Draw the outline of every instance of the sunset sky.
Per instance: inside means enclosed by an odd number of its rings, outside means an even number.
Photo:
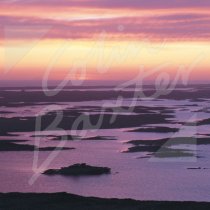
[[[1,80],[41,80],[48,75],[50,80],[61,80],[66,77],[70,79],[101,80],[122,80],[135,77],[142,67],[148,72],[155,68],[162,72],[169,73],[173,78],[182,66],[186,66],[182,70],[183,74],[189,70],[191,80],[208,80],[210,75],[210,0],[0,0],[0,72]],[[79,72],[83,72],[82,77]],[[152,75],[150,79],[156,76]]]

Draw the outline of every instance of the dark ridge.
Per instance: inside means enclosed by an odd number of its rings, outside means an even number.
[[[127,143],[136,145],[123,152],[127,153],[138,152],[143,152],[152,153],[152,156],[157,157],[193,157],[194,155],[192,151],[183,149],[179,149],[171,148],[171,146],[182,145],[188,144],[189,145],[205,145],[210,144],[210,140],[209,138],[205,138],[185,137],[179,137],[175,138],[170,138],[155,140],[135,140],[127,142]],[[151,156],[146,156],[149,157]]]
[[[143,114],[133,115],[101,114],[93,114],[89,115],[78,113],[66,112],[62,112],[51,112],[41,117],[41,130],[47,130],[50,124],[55,121],[56,116],[61,115],[62,119],[58,127],[65,130],[76,130],[74,129],[82,130],[86,130],[98,128],[102,129],[125,128],[133,127],[137,127],[150,124],[155,124],[170,123],[170,120],[166,119],[173,116],[166,114]],[[12,118],[0,118],[1,130],[3,132],[31,132],[35,131],[37,117],[25,117],[25,120],[22,120],[22,117],[14,117]],[[79,122],[75,128],[73,126],[76,120],[80,119]]]
[[[58,141],[65,140],[73,141],[74,140],[97,140],[99,141],[102,140],[100,141],[105,140],[116,140],[116,138],[109,136],[97,136],[89,137],[85,138],[87,137],[82,138],[78,136],[66,135],[67,136],[63,135],[65,136],[56,136],[51,139],[52,140]]]
[[[154,133],[152,132],[157,133],[168,133],[172,132],[174,133],[179,131],[179,130],[178,128],[162,127],[148,127],[146,128],[141,128],[128,131],[129,132],[150,132]]]
[[[135,146],[130,148],[126,151],[123,153],[133,153],[140,152],[153,153],[148,156],[145,157],[149,157],[166,158],[170,158],[187,157],[192,157],[195,155],[188,150],[182,149],[178,149],[170,148],[162,146]]]
[[[210,125],[210,118],[208,119],[201,120],[197,122],[195,122],[197,126],[206,125]]]
[[[207,119],[199,120],[191,122],[185,123],[183,121],[182,125],[183,124],[187,126],[199,126],[206,125],[210,125],[210,118]]]
[[[112,136],[101,136],[85,137],[83,138],[79,136],[67,135],[59,135],[61,136],[57,135],[32,135],[31,137],[45,138],[55,141],[59,141],[63,140],[66,141],[81,140],[96,140],[100,141],[105,140],[116,140],[116,138]]]
[[[186,144],[199,145],[206,145],[210,144],[210,138],[206,138],[188,137],[178,137],[174,138],[169,138],[154,140],[134,140],[127,142],[127,143],[135,145],[139,145],[156,146],[160,146],[167,145],[165,146],[182,145]]]
[[[130,199],[107,199],[91,197],[84,197],[76,195],[64,193],[45,194],[25,193],[10,193],[6,194],[0,194],[0,209],[3,210],[56,210],[170,210],[210,210],[210,203],[204,202],[191,202],[163,201],[138,201]]]
[[[52,140],[59,141],[64,140],[69,141],[78,140],[81,138],[78,136],[66,135],[62,135],[60,136],[55,136],[50,139]]]
[[[7,111],[0,111],[0,114],[11,114],[15,112]]]
[[[92,137],[83,138],[80,140],[94,140],[98,141],[96,140],[100,141],[101,139],[101,141],[106,140],[111,140],[109,141],[114,140],[116,140],[116,138],[112,136],[96,136]]]
[[[17,140],[18,141],[12,140],[0,140],[0,150],[1,152],[18,151],[33,151],[37,150],[42,151],[46,151],[63,150],[70,150],[75,148],[67,148],[65,147],[61,148],[57,147],[59,148],[53,147],[46,147],[40,148],[33,146],[35,145],[19,144],[15,144],[19,142],[23,142],[25,141]]]
[[[76,90],[68,91],[64,89],[54,96],[50,97],[46,96],[43,91],[24,91],[24,90],[16,92],[11,91],[7,91],[1,90],[0,95],[4,100],[0,100],[0,106],[10,106],[8,105],[14,103],[18,104],[20,101],[22,102],[34,104],[33,103],[45,102],[49,103],[64,102],[71,102],[90,101],[107,100],[111,99],[116,100],[120,96],[124,98],[133,98],[136,92],[132,91],[126,91],[122,90],[118,91],[110,90],[97,90],[99,91],[91,90],[82,91]],[[203,98],[209,99],[209,89],[199,88],[192,92],[181,90],[173,90],[167,94],[163,91],[157,99],[167,99],[184,100],[188,99],[192,101],[198,102],[203,101]],[[144,90],[145,95],[150,97],[158,91],[156,89],[152,90]],[[139,99],[141,99],[141,91],[139,91]]]
[[[0,136],[5,136],[3,137],[10,136],[19,136],[16,134],[12,134],[5,131],[0,130],[2,131],[0,131]]]

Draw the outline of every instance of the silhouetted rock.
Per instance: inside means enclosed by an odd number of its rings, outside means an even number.
[[[109,174],[111,173],[111,169],[106,167],[98,167],[86,165],[87,164],[84,163],[80,164],[76,164],[68,167],[64,167],[60,169],[50,169],[44,172],[43,174],[48,175],[57,175],[74,176],[91,175],[96,175]]]

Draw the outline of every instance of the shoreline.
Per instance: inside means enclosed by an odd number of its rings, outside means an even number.
[[[186,202],[178,201],[141,201],[129,199],[110,199],[91,197],[85,197],[77,195],[65,193],[0,193],[0,209],[3,210],[49,210],[47,209],[54,210],[107,210],[166,210],[170,209],[171,210],[181,209],[188,210],[205,210],[210,209],[210,202],[202,202],[184,201]]]

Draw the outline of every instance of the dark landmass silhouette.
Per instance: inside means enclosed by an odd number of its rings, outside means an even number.
[[[45,175],[56,175],[73,176],[83,176],[96,175],[109,174],[111,173],[111,169],[107,167],[101,167],[91,166],[84,163],[80,164],[76,164],[68,167],[64,167],[60,169],[49,169],[42,173]]]
[[[154,157],[164,158],[183,157],[191,157],[195,156],[194,152],[192,150],[188,149],[180,149],[174,148],[171,146],[184,145],[209,145],[210,143],[210,138],[190,137],[176,137],[172,138],[169,138],[153,140],[133,140],[126,143],[131,144],[135,145],[134,146],[129,148],[123,153],[128,153],[143,152],[152,153],[145,156],[143,157],[147,158]],[[195,157],[200,158],[198,155]]]
[[[15,152],[22,151],[36,151],[34,150],[42,151],[46,151],[63,150],[69,150],[74,149],[76,148],[72,148],[64,147],[63,148],[57,147],[37,147],[33,145],[21,144],[18,143],[25,142],[27,141],[15,140],[0,140],[0,152],[17,151]]]
[[[103,129],[124,128],[137,127],[150,124],[155,124],[168,123],[172,122],[167,118],[171,118],[174,116],[160,112],[158,113],[145,114],[143,113],[137,113],[134,115],[124,115],[119,113],[107,114],[100,115],[102,114],[91,114],[91,113],[87,115],[83,113],[71,110],[64,110],[61,112],[49,112],[41,117],[41,130],[51,130],[47,127],[55,120],[56,116],[58,117],[60,115],[62,119],[58,126],[62,129],[67,130],[76,130],[74,129],[83,130],[87,130],[95,128],[95,125],[98,125],[98,128]],[[22,117],[14,117],[8,118],[4,117],[0,118],[1,129],[2,133],[15,132],[30,132],[35,131],[37,117],[34,117],[24,117],[24,120],[22,120]],[[74,126],[75,121],[79,119],[81,120],[77,127]],[[152,108],[147,108],[150,110]]]
[[[57,193],[49,194],[41,193],[43,194],[27,193],[12,193],[4,194],[0,193],[0,209],[3,210],[56,210],[170,210],[210,210],[210,203],[204,202],[187,202],[165,201],[140,201],[128,199],[107,199],[91,197],[84,197],[76,195],[64,193]]]
[[[144,132],[159,133],[172,133],[170,132],[174,133],[179,131],[179,130],[178,128],[162,127],[148,127],[146,128],[141,128],[128,131],[131,132]]]

